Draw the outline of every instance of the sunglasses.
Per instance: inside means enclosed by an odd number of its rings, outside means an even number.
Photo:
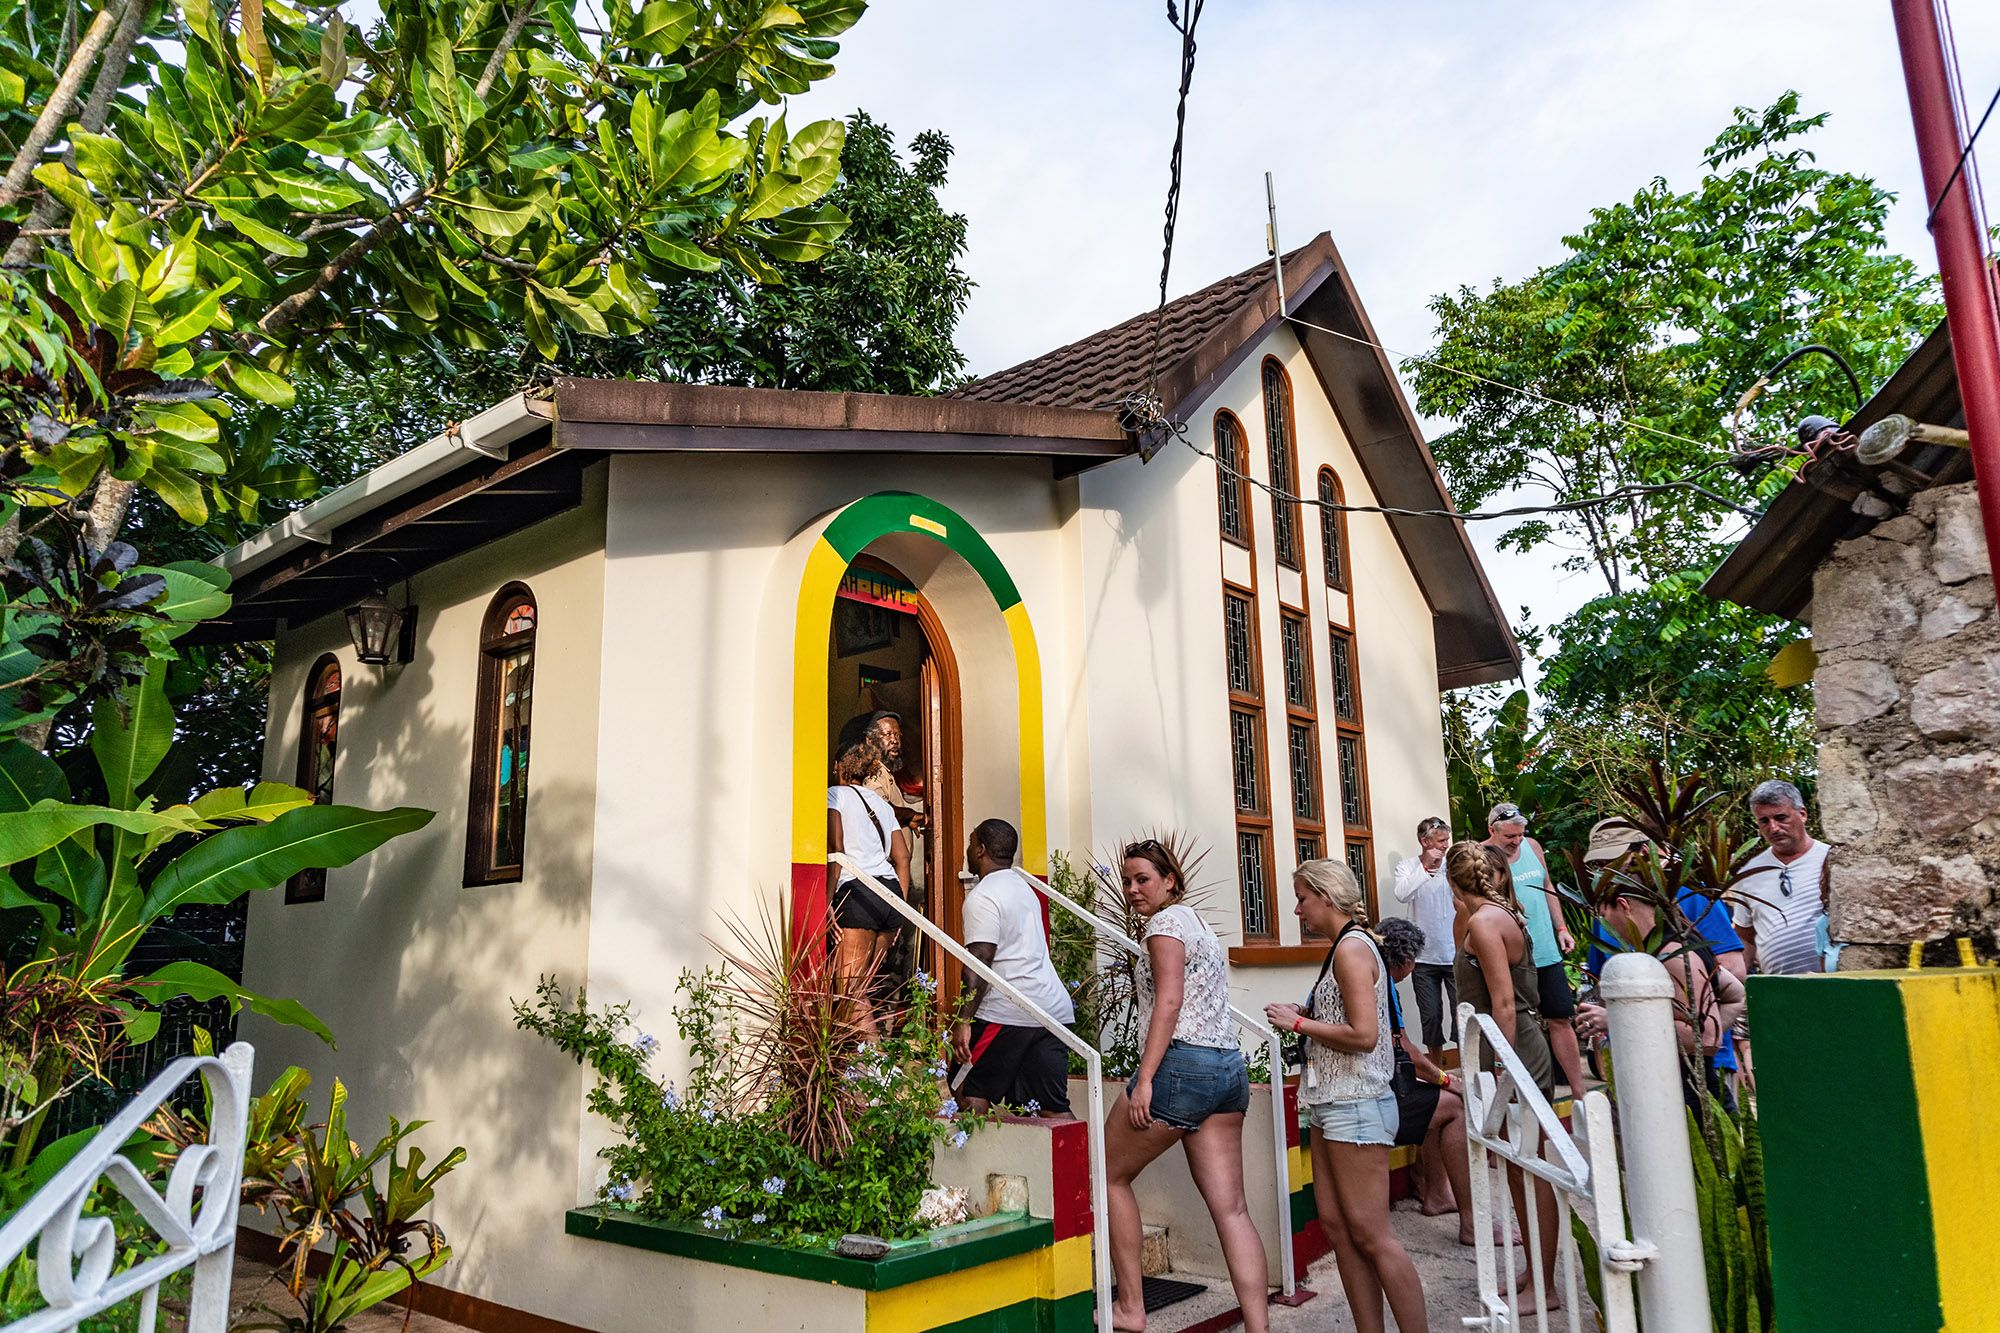
[[[1124,853],[1127,858],[1144,855],[1148,851],[1156,851],[1164,854],[1168,851],[1162,842],[1149,838],[1128,844]]]
[[[1779,886],[1782,896],[1789,897],[1793,894],[1794,889],[1789,868],[1781,868],[1779,878]]]

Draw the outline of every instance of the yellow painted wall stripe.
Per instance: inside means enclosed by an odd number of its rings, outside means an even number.
[[[1090,1287],[1090,1238],[1087,1234],[1056,1243],[1052,1248],[1020,1254],[986,1265],[868,1294],[867,1327],[870,1333],[917,1333],[967,1319],[1031,1299],[1056,1299]]]
[[[1017,677],[1020,786],[1023,867],[1030,875],[1045,876],[1048,872],[1042,678],[1037,641],[1024,604],[1018,602],[1003,613],[1013,647]]]
[[[823,863],[826,852],[826,755],[828,727],[830,633],[835,595],[848,564],[823,537],[817,538],[806,560],[795,619],[793,728],[792,859],[793,863]]]
[[[1953,1333],[1982,1333],[2000,1329],[2000,1305],[1992,1291],[1992,1201],[2000,1196],[2000,1120],[1992,1113],[2000,1086],[2000,973],[1983,969],[1963,972],[1928,971],[1900,983],[1932,1213],[1939,1288],[1946,1329]]]

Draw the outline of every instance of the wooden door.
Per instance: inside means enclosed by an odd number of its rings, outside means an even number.
[[[952,770],[953,749],[947,715],[949,702],[935,651],[924,660],[920,671],[919,690],[925,777],[925,806],[929,824],[925,838],[926,914],[956,939],[962,938],[962,896],[957,882],[964,850],[956,816],[956,775]],[[927,940],[923,966],[941,981],[944,996],[956,996],[961,978],[959,963]]]

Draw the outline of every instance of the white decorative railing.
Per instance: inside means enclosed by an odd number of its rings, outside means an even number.
[[[1480,1312],[1461,1319],[1464,1327],[1519,1333],[1531,1326],[1522,1317],[1509,1206],[1495,1206],[1493,1166],[1525,1174],[1525,1217],[1516,1218],[1526,1253],[1535,1330],[1550,1329],[1535,1178],[1552,1186],[1557,1213],[1556,1240],[1564,1326],[1572,1333],[1584,1328],[1572,1210],[1581,1213],[1597,1247],[1602,1333],[1638,1333],[1642,1313],[1645,1333],[1710,1333],[1711,1322],[1672,1008],[1674,984],[1657,958],[1628,952],[1611,958],[1601,980],[1619,1092],[1619,1124],[1603,1091],[1589,1091],[1572,1104],[1585,1123],[1581,1142],[1567,1130],[1493,1020],[1462,1003],[1458,1009]],[[1621,1175],[1617,1137],[1622,1128],[1630,1170]],[[1481,1070],[1490,1050],[1498,1071]]]
[[[34,1244],[37,1280],[47,1307],[0,1328],[0,1333],[58,1333],[133,1297],[141,1299],[135,1333],[152,1333],[157,1321],[160,1285],[173,1274],[192,1269],[192,1288],[186,1320],[186,1333],[226,1333],[253,1062],[253,1048],[239,1041],[218,1056],[184,1056],[163,1070],[0,1228],[0,1272]],[[199,1074],[211,1096],[210,1141],[181,1151],[160,1193],[122,1152],[129,1140],[187,1081]],[[166,1249],[116,1273],[119,1241],[111,1218],[83,1214],[100,1181],[108,1181],[133,1207]]]
[[[1282,1299],[1288,1301],[1297,1294],[1289,1177],[1289,1145],[1283,1081],[1284,1059],[1280,1036],[1265,1023],[1231,1003],[1230,1012],[1237,1025],[1254,1034],[1265,1047],[1271,1073],[1270,1096]],[[1029,877],[1035,889],[1135,957],[1145,957],[1144,949],[1116,925],[1047,884]]]

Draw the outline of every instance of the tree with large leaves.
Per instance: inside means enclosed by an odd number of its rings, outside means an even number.
[[[294,1000],[252,993],[216,968],[183,958],[139,975],[128,975],[128,963],[148,930],[189,905],[226,904],[281,884],[304,870],[341,866],[430,821],[432,812],[408,808],[377,811],[314,803],[309,793],[281,783],[221,787],[195,794],[175,790],[175,718],[162,669],[155,669],[123,701],[100,700],[84,752],[63,763],[15,739],[0,740],[0,917],[33,944],[0,955],[0,992],[30,994],[35,1003],[7,1006],[0,1046],[37,1053],[34,1059],[0,1063],[0,1105],[11,1106],[0,1135],[14,1168],[29,1161],[48,1109],[83,1076],[101,1074],[104,1056],[122,1044],[145,1042],[158,1030],[160,1006],[177,997],[247,1009],[333,1040],[323,1023]]]
[[[18,80],[0,208],[14,212],[7,262],[40,267],[70,355],[42,392],[56,407],[38,431],[11,421],[8,442],[64,495],[92,494],[91,541],[101,547],[122,523],[133,486],[146,486],[192,522],[218,507],[250,515],[261,490],[305,485],[228,427],[237,404],[289,404],[294,372],[333,360],[352,366],[498,346],[515,327],[553,356],[559,327],[598,337],[646,328],[657,303],[655,284],[692,272],[733,272],[759,282],[825,254],[847,219],[823,200],[838,174],[844,127],[829,120],[790,130],[785,115],[748,117],[830,72],[834,41],[861,14],[861,1],[612,0],[597,26],[579,24],[572,0],[386,0],[365,32],[340,3],[309,10],[254,0],[219,9],[208,0],[103,0],[72,42],[49,39],[26,4],[0,6],[0,68]]]
[[[1572,503],[1616,490],[1698,479],[1702,489],[1674,488],[1519,522],[1499,538],[1503,548],[1552,552],[1561,568],[1602,580],[1603,595],[1553,627],[1541,684],[1549,734],[1538,763],[1573,766],[1566,790],[1602,789],[1606,757],[1634,765],[1670,746],[1673,761],[1731,780],[1753,769],[1808,766],[1808,696],[1772,685],[1763,670],[1793,628],[1702,597],[1696,588],[1741,532],[1741,508],[1766,501],[1789,481],[1796,459],[1745,475],[1728,467],[1738,398],[1790,352],[1809,343],[1830,346],[1853,367],[1863,394],[1887,377],[1940,318],[1935,283],[1884,244],[1890,195],[1865,176],[1820,167],[1806,142],[1827,116],[1803,114],[1790,92],[1762,111],[1742,107],[1702,156],[1703,176],[1686,190],[1657,177],[1627,201],[1596,209],[1556,260],[1522,280],[1437,297],[1438,343],[1426,358],[1406,363],[1421,411],[1456,423],[1432,443],[1456,502],[1466,509],[1515,491]],[[1796,422],[1813,413],[1841,419],[1858,406],[1856,391],[1832,357],[1795,361],[1742,416],[1743,441],[1793,443]],[[1565,755],[1565,737],[1589,744],[1590,756]]]

